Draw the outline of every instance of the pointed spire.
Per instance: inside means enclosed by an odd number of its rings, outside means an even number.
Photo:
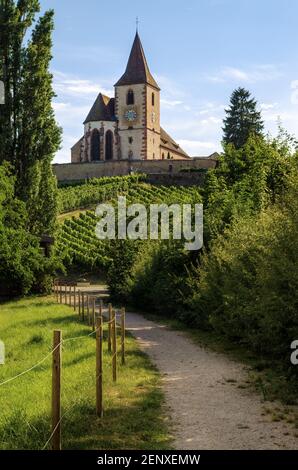
[[[159,89],[158,85],[151,74],[147,63],[145,55],[139,35],[137,30],[125,72],[115,86],[141,84],[145,83],[150,85],[155,88]]]

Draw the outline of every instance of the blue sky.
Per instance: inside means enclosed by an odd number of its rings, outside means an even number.
[[[297,23],[298,13],[298,2],[294,0],[175,0],[128,1],[114,0],[110,2],[95,0],[76,1],[72,0],[41,0],[42,10],[51,8],[55,10],[54,56],[52,68],[57,96],[54,105],[58,121],[64,130],[63,145],[56,157],[55,162],[70,162],[70,148],[83,134],[82,124],[97,95],[101,91],[113,97],[113,85],[124,72],[135,32],[136,15],[140,19],[139,31],[151,71],[161,87],[161,124],[191,155],[208,155],[214,151],[220,150],[222,119],[232,91],[239,86],[247,87],[257,99],[263,114],[267,131],[276,134],[276,123],[279,117],[286,128],[294,134],[298,128],[298,66],[297,55],[298,33]]]

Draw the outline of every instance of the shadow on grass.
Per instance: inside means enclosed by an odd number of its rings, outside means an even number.
[[[109,407],[104,411],[104,417],[100,419],[96,416],[95,404],[89,403],[70,405],[61,413],[65,413],[62,422],[62,448],[66,450],[86,450],[133,449],[148,450],[168,449],[170,445],[166,429],[166,424],[161,414],[162,394],[158,389],[150,387],[144,390],[132,403],[121,406]],[[51,435],[51,419],[49,415],[41,416],[33,420],[23,410],[14,412],[3,424],[0,429],[0,450],[41,450]],[[49,443],[46,449],[50,449]]]

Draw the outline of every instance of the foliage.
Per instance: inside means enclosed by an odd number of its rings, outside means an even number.
[[[14,182],[9,165],[5,164],[0,167],[0,294],[11,297],[18,295],[22,295],[26,294],[30,291],[42,291],[47,290],[49,277],[54,271],[57,265],[57,261],[54,257],[50,259],[46,259],[43,255],[39,247],[39,238],[27,232],[27,226],[28,215],[24,203],[15,197]]]
[[[55,153],[59,149],[61,131],[56,125],[52,103],[54,95],[52,87],[52,76],[49,72],[49,66],[51,58],[53,23],[53,11],[51,10],[40,16],[34,25],[36,17],[40,10],[39,2],[35,0],[15,2],[11,1],[1,2],[0,13],[1,30],[0,35],[1,59],[4,66],[5,104],[1,107],[0,126],[0,162],[9,161],[13,167],[16,178],[16,195],[26,203],[28,214],[28,229],[32,234],[41,235],[47,232],[53,234],[57,209],[56,204],[56,190],[51,169],[51,162]],[[44,207],[49,201],[50,197],[50,203],[45,214]],[[29,41],[25,43],[29,35]]]
[[[218,332],[238,341],[243,342],[256,352],[269,355],[280,360],[289,370],[290,343],[298,337],[298,319],[297,315],[298,301],[298,272],[296,255],[298,248],[298,219],[297,190],[298,173],[291,175],[288,179],[287,193],[277,204],[249,217],[243,217],[236,221],[212,242],[209,252],[204,254],[201,265],[198,269],[196,285],[189,305],[192,311],[196,311],[197,325],[210,325]]]
[[[262,136],[264,126],[262,121],[261,114],[257,109],[257,103],[255,99],[251,98],[251,95],[249,91],[240,87],[232,92],[230,103],[230,108],[226,110],[226,117],[223,122],[224,123],[223,132],[224,133],[223,140],[225,144],[232,144],[237,149],[241,148],[247,141],[251,135]]]

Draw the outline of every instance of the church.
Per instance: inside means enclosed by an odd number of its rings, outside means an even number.
[[[119,161],[148,160],[189,160],[190,156],[172,139],[160,125],[160,88],[150,72],[140,38],[137,31],[133,44],[125,72],[115,85],[115,97],[109,97],[100,93],[96,99],[89,113],[84,122],[84,135],[71,149],[71,163]]]

